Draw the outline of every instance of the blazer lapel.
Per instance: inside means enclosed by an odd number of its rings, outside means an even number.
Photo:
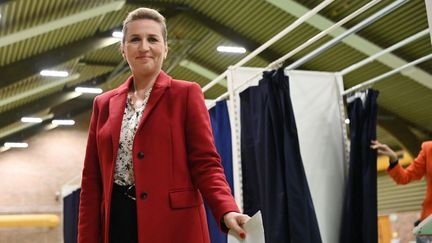
[[[130,76],[127,81],[122,84],[117,90],[116,94],[111,97],[109,103],[109,120],[111,129],[111,133],[113,148],[113,159],[116,159],[119,143],[121,126],[126,103],[128,89],[130,85],[133,80],[133,76]],[[171,77],[166,74],[165,72],[161,71],[154,85],[150,96],[143,113],[137,132],[139,131],[164,94],[167,89],[171,83]]]
[[[142,127],[145,123],[147,119],[154,109],[166,91],[170,86],[171,82],[171,77],[167,75],[162,69],[155,83],[151,92],[150,96],[143,113],[137,132],[141,130]]]
[[[114,96],[110,98],[109,105],[109,121],[111,130],[111,134],[113,149],[113,159],[116,159],[119,143],[121,126],[123,118],[124,111],[126,106],[127,93],[129,85],[133,78],[132,79],[132,75],[127,81],[118,88],[117,87],[117,92]]]

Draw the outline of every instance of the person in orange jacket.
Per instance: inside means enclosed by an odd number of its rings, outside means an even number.
[[[414,180],[420,180],[424,176],[426,177],[427,185],[427,189],[424,201],[422,206],[422,210],[420,220],[416,224],[416,225],[427,217],[432,214],[432,141],[427,141],[422,144],[420,152],[411,164],[407,168],[403,168],[398,162],[398,155],[387,145],[375,140],[376,141],[372,141],[371,148],[377,150],[378,154],[388,156],[390,162],[387,171],[394,181],[399,184],[407,184]],[[432,236],[424,236],[422,237],[417,237],[417,242],[421,243],[426,242],[432,242]]]

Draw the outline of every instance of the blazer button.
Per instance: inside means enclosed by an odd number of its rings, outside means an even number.
[[[143,159],[144,157],[144,152],[140,151],[141,152],[138,152],[137,156],[139,159]]]
[[[140,195],[140,197],[143,201],[144,200],[147,198],[148,194],[146,192],[142,192]]]

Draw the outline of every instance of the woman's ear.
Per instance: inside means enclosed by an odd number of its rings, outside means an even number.
[[[121,43],[119,46],[119,50],[122,55],[123,57],[124,55],[123,46]]]
[[[120,44],[119,51],[120,51],[123,58],[125,59],[124,47],[123,44]]]
[[[168,51],[169,49],[167,45],[165,48],[164,60],[165,59],[167,58]]]

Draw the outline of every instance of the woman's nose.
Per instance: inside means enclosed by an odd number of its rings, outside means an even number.
[[[143,51],[145,51],[149,50],[149,44],[148,42],[144,40],[144,42],[143,40],[139,46],[139,49]]]

